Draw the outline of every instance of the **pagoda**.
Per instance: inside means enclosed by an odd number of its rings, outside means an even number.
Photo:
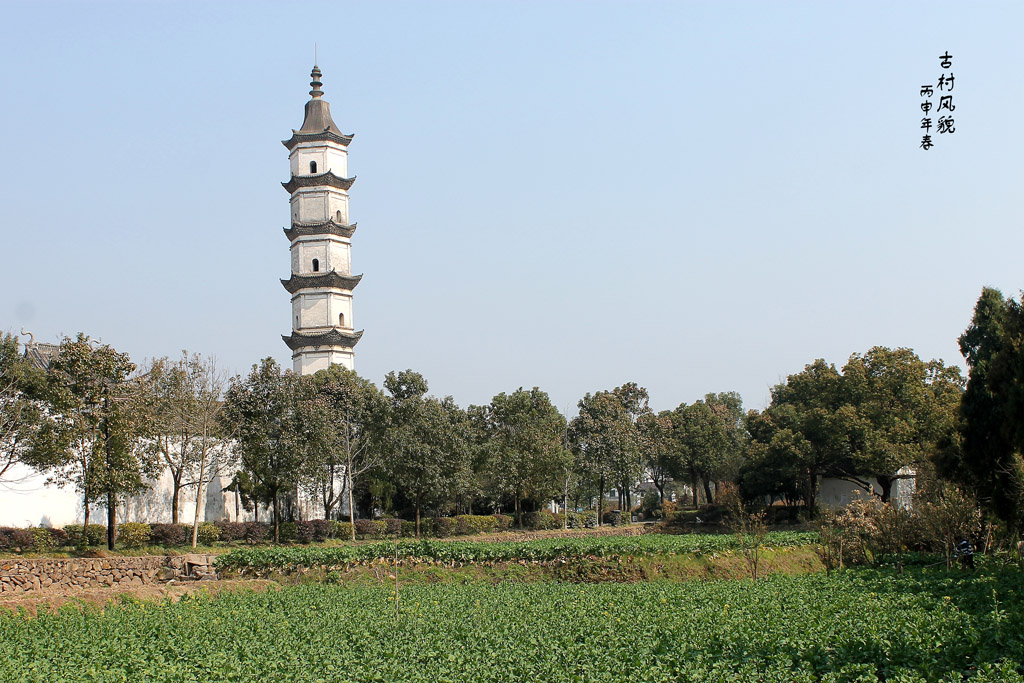
[[[289,150],[290,180],[281,184],[290,195],[291,223],[284,231],[290,242],[291,277],[280,281],[291,296],[292,333],[282,337],[292,352],[293,370],[299,374],[311,374],[337,363],[354,370],[354,348],[363,333],[353,329],[353,290],[363,276],[351,274],[351,239],[357,225],[349,222],[348,192],[355,179],[347,175],[347,148],[354,136],[341,133],[332,118],[329,104],[323,97],[320,68],[313,65],[310,98],[306,104],[303,123],[283,144]]]

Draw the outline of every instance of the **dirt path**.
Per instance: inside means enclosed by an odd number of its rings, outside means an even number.
[[[157,602],[167,599],[177,601],[184,595],[204,591],[214,595],[223,591],[250,590],[259,591],[281,588],[277,582],[257,579],[196,581],[138,586],[124,585],[100,588],[78,589],[48,589],[0,598],[0,610],[16,611],[22,608],[34,616],[40,609],[52,612],[67,604],[102,607],[126,598]]]

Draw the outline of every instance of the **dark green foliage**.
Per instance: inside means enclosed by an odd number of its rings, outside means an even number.
[[[152,530],[149,524],[133,522],[118,525],[117,530],[117,540],[124,548],[133,549],[144,547],[150,543],[152,535]]]
[[[331,520],[313,520],[310,522],[314,540],[319,541],[324,541],[332,536],[333,524]]]
[[[589,528],[594,528],[598,526],[597,512],[592,510],[588,510],[581,512],[570,511],[568,514],[568,527],[572,529]]]
[[[624,522],[624,517],[622,512],[618,510],[613,510],[604,513],[603,523],[613,526],[621,526]]]
[[[495,514],[494,517],[496,521],[495,530],[498,531],[504,531],[510,529],[515,520],[512,516],[500,514]]]
[[[270,534],[269,525],[257,522],[246,522],[243,539],[247,544],[256,544],[265,540]]]
[[[977,302],[971,324],[959,339],[960,347],[969,367],[969,378],[960,408],[958,425],[935,460],[940,475],[969,487],[985,508],[1016,529],[1024,528],[1024,396],[1024,309],[1019,301],[1004,298],[997,289],[985,288]]]
[[[65,525],[63,528],[68,535],[69,543],[74,546],[79,546],[83,545],[92,546],[98,546],[104,543],[106,529],[103,525],[95,524],[89,524],[86,533],[85,543],[82,542],[82,525]]]
[[[88,679],[143,681],[406,681],[412,683],[568,680],[607,683],[626,680],[644,683],[727,681],[735,683],[848,683],[969,681],[973,683],[1020,683],[1024,652],[1024,601],[1019,572],[1006,570],[980,575],[910,571],[900,577],[871,569],[832,575],[774,576],[762,581],[707,581],[679,583],[596,584],[520,583],[403,587],[397,622],[392,588],[308,584],[264,593],[225,593],[158,605],[125,603],[105,610],[63,610],[34,617],[0,616],[0,679],[30,683]],[[336,624],[351,624],[340,637]]]
[[[235,522],[219,521],[214,523],[219,530],[219,540],[227,542],[232,542],[240,540],[244,537],[245,529],[245,524],[240,522]]]
[[[564,522],[564,516],[560,514],[554,514],[545,510],[540,511],[523,513],[523,524],[525,528],[533,530],[551,530],[563,528]]]
[[[157,545],[168,547],[178,546],[183,544],[185,539],[185,534],[184,530],[180,524],[153,524],[151,527],[151,542]]]
[[[314,528],[312,523],[308,521],[299,521],[295,523],[295,541],[298,543],[311,543],[314,539],[315,533]]]

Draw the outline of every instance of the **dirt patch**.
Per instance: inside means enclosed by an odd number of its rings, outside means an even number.
[[[274,581],[258,579],[230,580],[195,581],[139,586],[116,586],[101,588],[70,590],[48,589],[16,596],[4,596],[0,601],[0,610],[18,611],[22,609],[34,616],[42,609],[53,613],[62,606],[70,604],[86,607],[103,607],[128,599],[155,602],[167,600],[175,602],[185,595],[204,591],[214,596],[223,591],[280,589],[280,585]]]

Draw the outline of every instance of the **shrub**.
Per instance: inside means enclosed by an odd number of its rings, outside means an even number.
[[[677,512],[678,506],[676,502],[667,499],[661,503],[661,518],[666,521],[672,520]]]
[[[69,541],[67,533],[62,529],[56,528],[49,528],[48,531],[51,537],[51,547],[56,548],[68,545],[68,541]]]
[[[54,549],[53,539],[48,528],[42,527],[37,527],[30,529],[33,538],[31,546],[34,552],[48,552]]]
[[[332,536],[333,534],[333,522],[330,520],[313,520],[310,522],[313,532],[313,538],[317,541],[323,541]]]
[[[401,537],[411,537],[415,535],[415,523],[412,521],[400,520],[401,524]]]
[[[523,513],[523,522],[524,528],[535,530],[549,530],[562,528],[563,524],[563,516],[559,514],[554,514],[547,511],[532,512]]]
[[[582,512],[574,512],[570,511],[568,514],[568,527],[573,529],[588,528],[594,528],[597,526],[598,516],[596,511],[592,510],[586,510]]]
[[[332,533],[335,538],[346,540],[350,540],[352,537],[353,526],[351,522],[336,521],[332,521]]]
[[[152,524],[150,539],[152,543],[167,547],[180,545],[184,543],[185,536],[181,525],[173,524]]]
[[[403,520],[392,518],[385,518],[377,521],[384,523],[385,527],[384,535],[391,536],[400,535],[403,527]]]
[[[430,519],[431,523],[431,534],[437,537],[447,537],[452,535],[455,531],[456,522],[455,519],[447,517],[435,517]]]
[[[239,522],[219,521],[214,523],[220,531],[219,540],[224,541],[231,542],[240,540],[244,538],[245,528],[245,524]]]
[[[197,531],[197,543],[200,545],[210,545],[219,539],[220,530],[213,522],[204,522],[199,524]]]
[[[496,521],[495,530],[500,531],[504,531],[510,529],[514,520],[512,516],[500,514],[493,515]]]
[[[128,522],[118,525],[117,530],[117,540],[124,548],[139,548],[149,544],[151,537],[151,528],[149,524]]]
[[[621,510],[612,510],[604,513],[604,524],[615,526],[619,526],[623,525],[623,516]]]
[[[246,522],[244,525],[243,540],[249,544],[256,544],[265,540],[269,534],[269,525],[257,522]]]
[[[279,538],[280,542],[293,542],[296,538],[296,528],[294,522],[285,521],[280,523],[279,528]]]
[[[295,539],[297,543],[307,544],[313,541],[314,535],[314,529],[312,523],[308,521],[299,521],[295,523]]]
[[[106,526],[99,524],[90,524],[85,532],[85,545],[92,546],[98,546],[105,543],[106,537]],[[64,525],[64,531],[68,534],[69,542],[74,545],[77,546],[83,545],[82,540],[82,525]]]
[[[474,534],[485,533],[493,531],[497,525],[497,521],[495,517],[490,515],[461,515],[456,517],[456,528],[455,533],[460,534]]]
[[[371,538],[376,539],[383,538],[387,532],[388,526],[384,520],[377,520],[359,519],[354,522],[357,537],[362,538]]]
[[[20,552],[24,552],[32,549],[35,541],[35,535],[32,529],[11,529],[9,535],[11,548]]]
[[[6,527],[0,527],[0,550],[5,550],[11,548],[11,540],[10,535],[13,529]]]

